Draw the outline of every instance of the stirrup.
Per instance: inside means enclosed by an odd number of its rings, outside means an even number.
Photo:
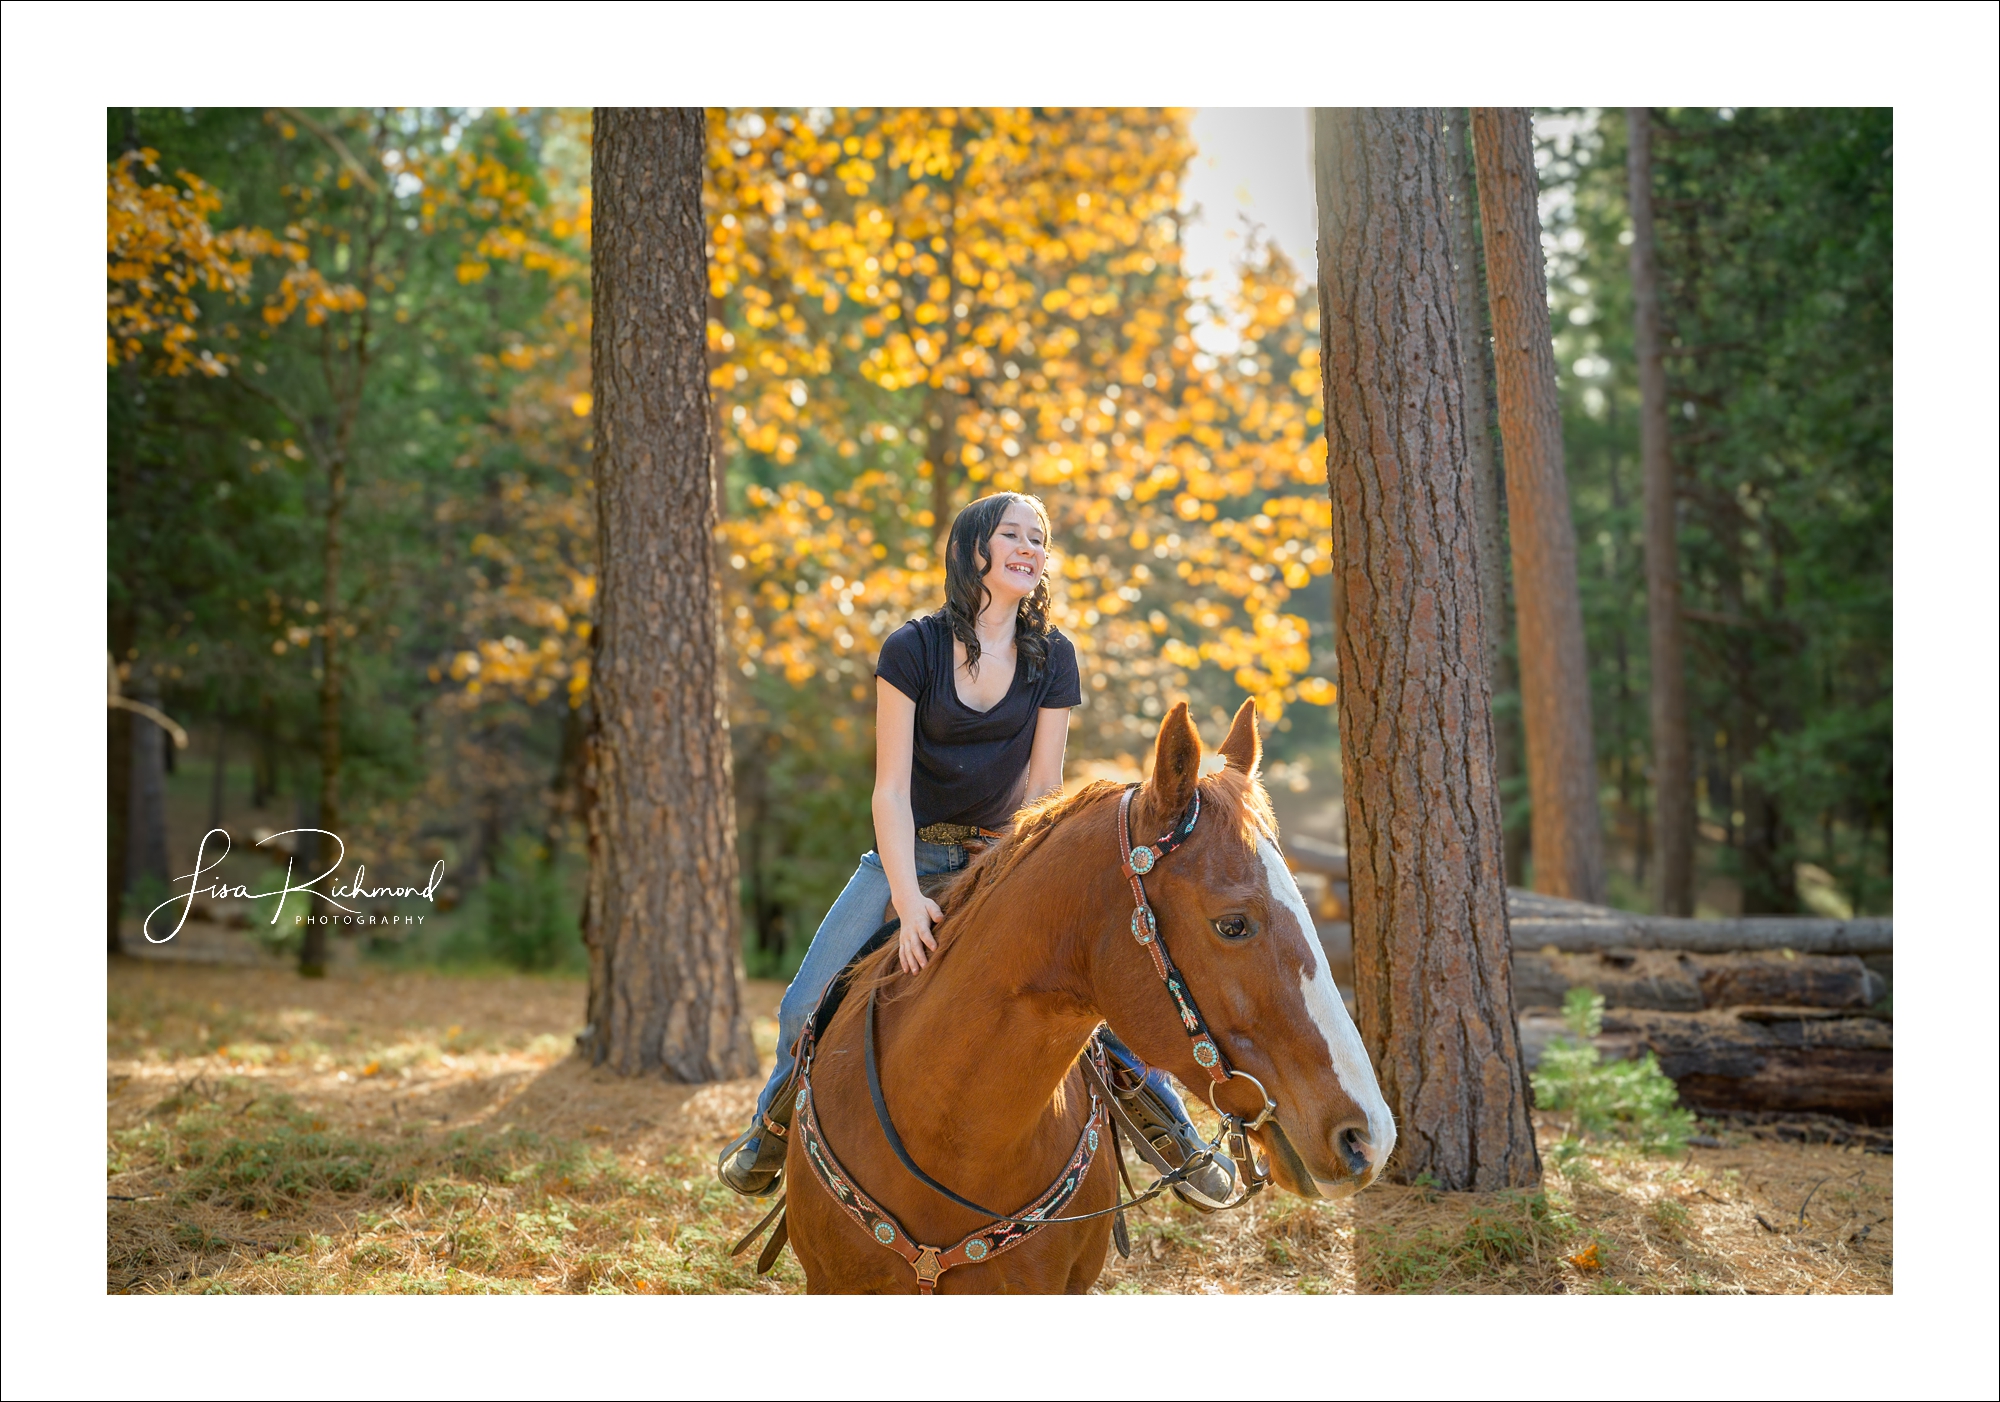
[[[754,1114],[750,1126],[724,1149],[718,1159],[718,1174],[724,1184],[743,1196],[767,1198],[781,1189],[788,1145],[788,1137],[796,1102],[796,1077],[789,1079],[765,1113]],[[754,1151],[749,1148],[753,1140],[756,1144]]]
[[[1213,1212],[1228,1206],[1238,1178],[1233,1160],[1219,1150],[1210,1150],[1188,1117],[1162,1071],[1142,1070],[1115,1053],[1108,1058],[1111,1068],[1110,1087],[1131,1124],[1139,1131],[1134,1149],[1158,1171],[1171,1173],[1195,1161],[1185,1180],[1172,1186],[1175,1196],[1198,1211]]]

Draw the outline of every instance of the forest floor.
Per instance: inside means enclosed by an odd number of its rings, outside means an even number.
[[[715,1179],[714,1156],[746,1119],[758,1081],[687,1087],[594,1072],[571,1054],[584,991],[577,979],[389,972],[348,965],[313,983],[281,969],[115,959],[109,968],[107,1290],[113,1293],[801,1292],[804,1278],[789,1251],[762,1281],[727,1249],[763,1212]],[[1110,1258],[1099,1292],[1886,1293],[1893,1287],[1892,1157],[1853,1145],[1790,1142],[1798,1127],[1712,1126],[1682,1160],[1594,1152],[1534,1193],[1453,1196],[1382,1184],[1345,1203],[1308,1202],[1274,1191],[1241,1212],[1205,1217],[1168,1200],[1134,1215],[1132,1259]],[[753,982],[747,990],[760,1052],[772,1054],[778,984]],[[1561,1127],[1538,1119],[1546,1161]]]

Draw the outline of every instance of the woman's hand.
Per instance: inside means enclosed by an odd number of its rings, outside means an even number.
[[[942,911],[936,902],[918,892],[907,899],[894,902],[901,923],[898,938],[898,952],[900,965],[905,973],[913,974],[925,967],[936,948],[934,925],[942,919]]]

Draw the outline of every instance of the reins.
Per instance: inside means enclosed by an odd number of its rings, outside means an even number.
[[[956,1204],[996,1222],[1015,1223],[1029,1220],[1025,1212],[1000,1213],[972,1201],[934,1178],[917,1163],[906,1148],[888,1110],[877,1067],[875,1044],[875,990],[867,995],[864,1024],[866,1074],[877,1120],[891,1149],[906,1170],[922,1184]],[[1180,1168],[1162,1173],[1144,1194],[1137,1194],[1113,1207],[1087,1213],[1033,1219],[1036,1226],[1085,1221],[1121,1212],[1149,1201],[1181,1183],[1201,1167],[1221,1144],[1220,1132],[1203,1150],[1192,1156]],[[1117,1103],[1103,1068],[1088,1054],[1082,1060],[1086,1082],[1092,1093],[1093,1109],[1108,1103],[1116,1122],[1137,1139],[1142,1136]],[[1229,1203],[1231,1209],[1242,1203]]]

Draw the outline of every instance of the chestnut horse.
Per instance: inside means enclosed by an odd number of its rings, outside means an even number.
[[[853,987],[814,1048],[808,1106],[802,1101],[787,1150],[788,1235],[813,1292],[915,1293],[915,1268],[848,1214],[815,1176],[799,1126],[814,1112],[823,1143],[850,1180],[917,1241],[943,1249],[992,1222],[917,1181],[894,1154],[875,1116],[865,1070],[866,1009],[874,998],[879,1077],[892,1123],[917,1165],[961,1196],[1001,1212],[1020,1212],[1080,1159],[1094,1100],[1078,1061],[1102,1021],[1143,1058],[1191,1087],[1212,1087],[1148,952],[1133,936],[1134,899],[1119,847],[1120,787],[1101,782],[1023,809],[1010,835],[978,857],[943,895],[938,952],[918,975],[898,973],[893,944],[855,967]],[[1261,751],[1253,704],[1243,704],[1222,747],[1223,770],[1200,779],[1201,743],[1183,702],[1160,725],[1152,776],[1130,802],[1131,841],[1143,844],[1174,827],[1200,791],[1195,829],[1144,878],[1161,937],[1231,1066],[1247,1075],[1212,1088],[1217,1108],[1253,1120],[1261,1107],[1253,1076],[1277,1106],[1276,1117],[1252,1132],[1278,1185],[1306,1197],[1342,1197],[1368,1185],[1393,1149],[1396,1128],[1335,985],[1308,911],[1275,843],[1275,822],[1257,774]],[[1008,1249],[944,1270],[938,1293],[1085,1293],[1101,1273],[1111,1232],[1110,1215],[1046,1225]],[[1059,1212],[1072,1217],[1115,1206],[1115,1149],[1090,1158],[1082,1183]]]

